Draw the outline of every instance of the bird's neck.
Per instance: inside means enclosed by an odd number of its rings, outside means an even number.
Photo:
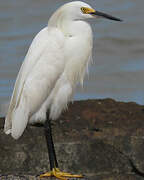
[[[59,27],[61,23],[62,25],[65,19],[66,19],[63,14],[63,13],[60,12],[62,11],[58,10],[50,17],[48,24],[49,27]]]
[[[61,30],[64,35],[67,36],[82,34],[82,32],[87,32],[82,30],[85,29],[85,30],[90,28],[89,24],[83,21],[77,20],[67,17],[67,18],[62,14],[58,12],[57,12],[53,14],[49,20],[48,25],[50,27],[59,28],[57,29]]]

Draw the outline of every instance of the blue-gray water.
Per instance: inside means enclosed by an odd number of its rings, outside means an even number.
[[[92,5],[96,9],[110,14],[125,20],[121,23],[102,19],[90,21],[91,22],[94,34],[93,64],[89,69],[89,77],[85,78],[84,87],[82,90],[79,86],[74,99],[103,98],[110,97],[122,101],[134,101],[140,104],[144,104],[144,29],[144,0],[123,0],[119,1],[113,0],[90,0],[88,1],[84,1]],[[5,108],[4,104],[8,102],[12,92],[16,76],[27,51],[30,44],[35,35],[44,27],[47,25],[48,18],[59,6],[69,1],[66,0],[55,0],[51,1],[47,0],[4,0],[0,0],[0,103],[1,107]],[[5,110],[1,109],[2,113],[0,115],[3,115]]]

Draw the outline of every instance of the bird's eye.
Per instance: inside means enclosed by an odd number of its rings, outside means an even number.
[[[85,14],[86,14],[86,8],[85,7],[81,7],[81,11]]]

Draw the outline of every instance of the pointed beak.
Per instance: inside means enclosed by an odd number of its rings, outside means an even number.
[[[102,12],[96,11],[94,11],[92,12],[88,13],[92,15],[96,16],[94,15],[98,16],[108,19],[116,21],[123,21],[121,19],[114,17],[110,15],[106,14]]]

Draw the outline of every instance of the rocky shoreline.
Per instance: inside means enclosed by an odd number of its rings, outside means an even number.
[[[104,99],[102,100],[93,100],[77,101],[69,105],[68,111],[62,114],[60,118],[57,121],[53,122],[53,132],[56,150],[58,158],[60,169],[73,173],[80,173],[85,174],[85,178],[82,180],[140,180],[144,179],[144,107],[133,102],[126,103],[117,101],[110,99]],[[28,126],[22,137],[16,141],[9,136],[5,135],[3,131],[4,118],[0,118],[0,180],[37,180],[39,179],[38,175],[48,170],[49,168],[48,157],[46,145],[42,126]]]

